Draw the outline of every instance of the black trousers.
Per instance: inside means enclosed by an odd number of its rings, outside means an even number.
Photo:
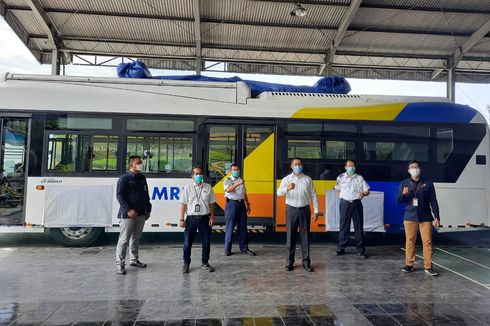
[[[297,208],[288,205],[286,209],[287,242],[287,249],[288,253],[287,263],[292,265],[295,261],[296,240],[298,231],[299,228],[299,234],[301,243],[302,259],[303,264],[309,265],[311,262],[309,253],[310,251],[310,216],[311,214],[309,206]]]
[[[364,241],[363,218],[363,206],[361,200],[355,200],[352,202],[347,201],[343,199],[340,199],[340,208],[339,206],[340,214],[339,241],[337,251],[343,250],[348,246],[349,242],[349,236],[350,230],[351,220],[353,221],[356,243],[356,248],[359,253],[365,253]]]
[[[193,216],[188,215],[186,219],[186,224],[184,232],[184,241],[183,256],[184,264],[190,264],[191,260],[191,254],[192,246],[196,232],[199,231],[202,241],[202,263],[204,264],[208,263],[210,255],[210,239],[212,228],[209,224],[210,216],[208,215],[197,218]]]

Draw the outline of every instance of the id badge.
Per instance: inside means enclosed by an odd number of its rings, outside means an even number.
[[[200,212],[200,206],[201,205],[197,204],[195,206],[195,211],[196,213]]]
[[[418,207],[418,198],[413,198],[413,205],[414,207]]]

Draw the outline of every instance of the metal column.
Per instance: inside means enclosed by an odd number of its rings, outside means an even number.
[[[54,50],[52,50],[52,64],[51,62],[52,67],[51,71],[51,75],[60,75],[60,51],[56,49]]]

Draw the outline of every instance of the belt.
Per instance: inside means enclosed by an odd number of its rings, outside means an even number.
[[[285,205],[288,207],[299,210],[299,209],[303,209],[311,207],[308,205],[301,207],[297,207],[289,205]]]
[[[226,198],[226,202],[232,201],[237,202],[244,202],[244,199],[234,200],[235,199]]]
[[[351,203],[360,202],[361,200],[362,199],[348,200],[341,198],[341,200],[347,202]]]
[[[187,217],[190,217],[196,219],[200,219],[210,217],[210,214],[205,214],[207,215],[187,215]]]

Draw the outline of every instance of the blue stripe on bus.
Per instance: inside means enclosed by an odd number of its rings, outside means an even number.
[[[394,120],[396,122],[418,122],[451,123],[469,123],[477,113],[477,111],[468,106],[464,105],[449,103],[423,102],[425,103],[409,103],[398,115]]]

